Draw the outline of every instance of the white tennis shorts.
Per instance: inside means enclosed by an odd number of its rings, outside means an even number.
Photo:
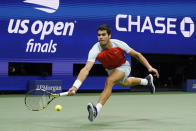
[[[121,65],[121,66],[111,70],[105,69],[107,72],[109,76],[115,69],[118,69],[124,72],[125,74],[125,75],[120,81],[120,82],[124,82],[124,81],[129,75],[131,71],[131,67],[128,61],[126,61],[125,64]]]

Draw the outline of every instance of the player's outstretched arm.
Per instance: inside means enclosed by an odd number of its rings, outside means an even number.
[[[68,94],[70,96],[74,95],[77,91],[81,85],[87,77],[90,71],[94,64],[94,62],[88,61],[87,61],[85,66],[81,69],[76,80],[71,88],[69,89]]]
[[[132,49],[128,54],[135,58],[139,61],[141,62],[139,63],[142,63],[148,70],[150,72],[154,73],[154,75],[158,78],[159,78],[159,74],[157,70],[158,69],[153,68],[149,63],[145,57],[140,53]]]

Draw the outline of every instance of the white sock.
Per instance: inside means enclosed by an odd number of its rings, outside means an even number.
[[[97,111],[98,112],[101,110],[102,106],[103,105],[99,103],[96,105]]]
[[[139,84],[143,85],[147,85],[148,84],[148,80],[146,79],[141,79],[141,83]]]

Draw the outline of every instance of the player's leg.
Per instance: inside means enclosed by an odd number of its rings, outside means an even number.
[[[143,85],[147,85],[148,83],[147,79],[145,79],[134,77],[130,77],[126,78],[122,83],[122,81],[118,82],[118,84],[124,87],[130,86]]]
[[[126,62],[125,64],[117,68],[118,69],[124,72],[125,73],[124,78],[117,83],[118,84],[125,87],[129,86],[142,85],[147,86],[150,90],[151,93],[155,93],[155,87],[153,83],[153,76],[150,74],[144,78],[130,77],[128,77],[131,71],[131,67],[130,67],[129,63]]]
[[[88,119],[91,121],[92,121],[96,118],[98,113],[101,109],[102,107],[106,102],[110,96],[112,92],[112,88],[116,82],[120,80],[124,77],[125,73],[120,70],[116,69],[112,71],[111,74],[110,73],[106,80],[104,89],[101,94],[98,101],[98,104],[95,106],[91,103],[88,104],[87,109],[89,113]]]
[[[110,96],[112,91],[112,87],[119,81],[124,77],[125,73],[120,70],[116,69],[107,77],[105,84],[105,87],[100,96],[98,102],[103,105],[104,105],[107,100]]]
[[[124,82],[119,82],[118,84],[125,87],[129,86],[142,85],[147,86],[152,94],[155,93],[155,87],[153,81],[153,76],[150,74],[144,78],[142,78],[130,77],[126,78]]]

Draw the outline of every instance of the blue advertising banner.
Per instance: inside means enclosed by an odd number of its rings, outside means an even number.
[[[2,78],[0,81],[0,89],[7,89],[8,85],[5,83],[11,80],[9,79],[18,79],[8,77],[8,62],[49,62],[53,63],[53,75],[51,79],[63,79],[64,83],[67,81],[73,80],[73,63],[85,63],[90,49],[97,40],[97,33],[96,28],[101,24],[107,24],[111,26],[112,30],[112,38],[119,39],[125,42],[138,51],[142,53],[180,54],[196,54],[196,35],[195,31],[196,15],[196,1],[192,0],[139,0],[126,0],[122,1],[118,0],[103,1],[103,0],[96,1],[86,0],[82,1],[76,0],[71,1],[61,0],[8,0],[4,1],[0,1],[0,67],[0,77]],[[12,84],[9,89],[15,89]],[[35,77],[31,78],[28,79],[36,79]]]
[[[184,91],[189,92],[196,92],[196,79],[189,79],[185,82],[184,87]]]
[[[57,94],[62,92],[62,81],[60,80],[31,80],[28,82],[27,91],[39,89],[45,90],[51,93],[57,93]]]

